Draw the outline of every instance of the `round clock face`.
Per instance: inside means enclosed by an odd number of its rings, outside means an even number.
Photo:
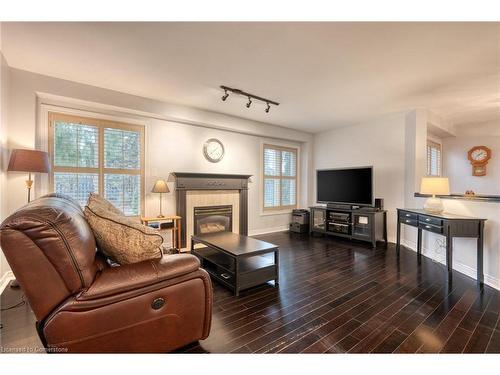
[[[486,159],[487,157],[487,152],[485,149],[479,148],[478,148],[471,153],[471,158],[475,161],[482,161]]]
[[[204,144],[203,148],[203,152],[206,159],[211,162],[216,163],[214,162],[218,162],[223,159],[224,153],[224,146],[218,139],[212,138],[208,140]]]

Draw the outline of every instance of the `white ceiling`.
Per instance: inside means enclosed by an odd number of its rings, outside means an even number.
[[[3,23],[2,41],[5,58],[11,67],[137,95],[233,115],[311,132],[359,123],[383,114],[418,108],[427,108],[451,123],[459,125],[500,120],[500,23],[191,23]],[[264,113],[265,104],[254,104],[249,110],[245,106],[246,98],[232,96],[225,102],[221,101],[220,84],[238,88],[282,103],[278,108],[273,107],[269,114]]]

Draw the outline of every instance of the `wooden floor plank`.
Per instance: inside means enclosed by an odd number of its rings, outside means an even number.
[[[464,349],[464,353],[483,353],[485,352],[496,329],[499,315],[498,308],[498,296],[494,295],[491,299],[469,340]]]
[[[468,311],[475,300],[477,292],[476,288],[468,290],[437,327],[433,331],[434,340],[428,340],[424,342],[419,350],[422,353],[433,353],[440,352],[452,334]]]
[[[443,347],[440,353],[462,353],[485,310],[491,299],[495,293],[487,290],[481,290],[476,295],[476,299],[458,326],[451,334],[451,335]]]
[[[415,328],[409,333],[408,324],[398,328],[404,333],[408,334],[407,339],[394,351],[398,353],[415,353],[421,348],[424,343],[438,339],[434,333],[434,329],[442,322],[455,305],[458,302],[465,292],[465,288],[462,283],[450,288],[448,293],[441,297],[440,303],[432,310],[431,310],[434,304],[430,304],[428,309],[423,310],[424,314],[416,317],[409,326]],[[425,316],[425,312],[429,312],[428,315]]]
[[[336,329],[350,319],[352,319],[357,315],[361,314],[368,309],[380,306],[376,304],[378,298],[383,300],[383,296],[392,295],[393,298],[398,295],[393,292],[404,290],[403,285],[398,289],[394,286],[383,289],[374,294],[370,293],[369,298],[365,298],[364,300],[357,301],[355,306],[346,306],[350,308],[344,310],[337,308],[323,315],[323,318],[328,320],[328,323],[318,328],[317,332],[308,332],[307,334],[323,335],[324,336],[330,333],[331,331]],[[284,342],[284,344],[291,345],[284,351],[289,352],[299,351],[306,348],[308,345],[304,346],[303,342],[295,343]],[[306,339],[308,343],[310,339]],[[305,338],[301,338],[302,341]]]
[[[389,307],[381,313],[373,317],[364,324],[365,330],[362,335],[358,332],[352,332],[355,336],[364,340],[358,346],[358,350],[350,350],[362,353],[367,352],[374,352],[383,353],[387,351],[389,347],[394,349],[408,336],[397,329],[399,323],[407,318],[413,313],[423,304],[436,292],[437,286],[424,283],[421,287],[416,288],[398,301],[394,305]],[[398,345],[395,344],[398,338],[400,340]]]
[[[369,303],[370,299],[366,300],[362,303],[357,305],[356,308],[349,310],[349,313],[353,315],[349,318],[353,318],[357,313],[360,317],[366,312],[377,308],[379,309],[383,307],[387,302],[387,298],[382,300],[377,304]],[[338,319],[332,319],[332,314],[327,314],[323,315],[331,321],[329,323],[319,327],[311,332],[306,332],[307,335],[313,334],[318,335],[326,330],[330,330],[335,329],[345,321],[342,320],[345,316],[345,314]],[[304,337],[301,337],[300,342],[290,343],[286,340],[285,340],[280,343],[282,345],[289,345],[286,349],[282,349],[283,352],[288,352],[292,353],[303,349],[308,345],[304,346]],[[374,301],[379,297],[384,294],[379,293],[371,297],[371,300]],[[402,286],[398,291],[404,293],[406,287]],[[397,299],[397,294],[392,293],[392,298],[396,297]],[[305,343],[309,343],[309,339],[308,337]],[[334,313],[338,315],[338,310]],[[339,323],[336,322],[341,319]]]
[[[474,280],[454,271],[452,284],[448,283],[446,268],[441,264],[424,257],[418,262],[414,252],[402,248],[400,256],[396,256],[394,243],[374,249],[366,243],[280,232],[257,237],[280,246],[280,287],[276,288],[270,283],[243,291],[238,298],[221,285],[214,283],[214,304],[211,334],[208,339],[180,348],[177,353],[244,353],[263,352],[276,353],[417,352],[477,352],[500,353],[499,315],[500,292],[487,286],[480,290]],[[20,346],[42,347],[34,326],[35,318],[28,305],[1,313],[3,327],[0,333],[1,345],[7,349]],[[1,297],[2,307],[19,302],[22,292],[7,287]]]
[[[457,327],[447,341],[440,352],[441,353],[452,353],[457,354],[462,352],[465,346],[469,340],[472,334],[473,333],[460,327]]]
[[[500,353],[500,315],[497,320],[496,328],[493,332],[485,352],[488,353]]]

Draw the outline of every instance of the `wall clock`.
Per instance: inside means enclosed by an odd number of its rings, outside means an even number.
[[[219,162],[223,158],[225,151],[222,142],[217,139],[213,138],[207,140],[204,144],[203,149],[203,153],[206,159],[211,162],[214,163]]]
[[[488,147],[484,146],[475,146],[468,151],[468,158],[471,163],[472,167],[472,176],[486,176],[486,166],[491,157],[491,151]]]

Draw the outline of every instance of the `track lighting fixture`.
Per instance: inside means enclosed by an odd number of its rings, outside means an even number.
[[[245,96],[248,98],[248,102],[246,103],[246,107],[249,109],[253,101],[252,100],[252,99],[256,99],[256,100],[264,102],[266,104],[265,113],[269,113],[271,104],[278,106],[280,103],[261,97],[257,96],[241,90],[240,89],[232,88],[225,86],[220,86],[220,88],[224,90],[224,94],[221,99],[225,102],[229,95],[229,92],[239,95]]]

